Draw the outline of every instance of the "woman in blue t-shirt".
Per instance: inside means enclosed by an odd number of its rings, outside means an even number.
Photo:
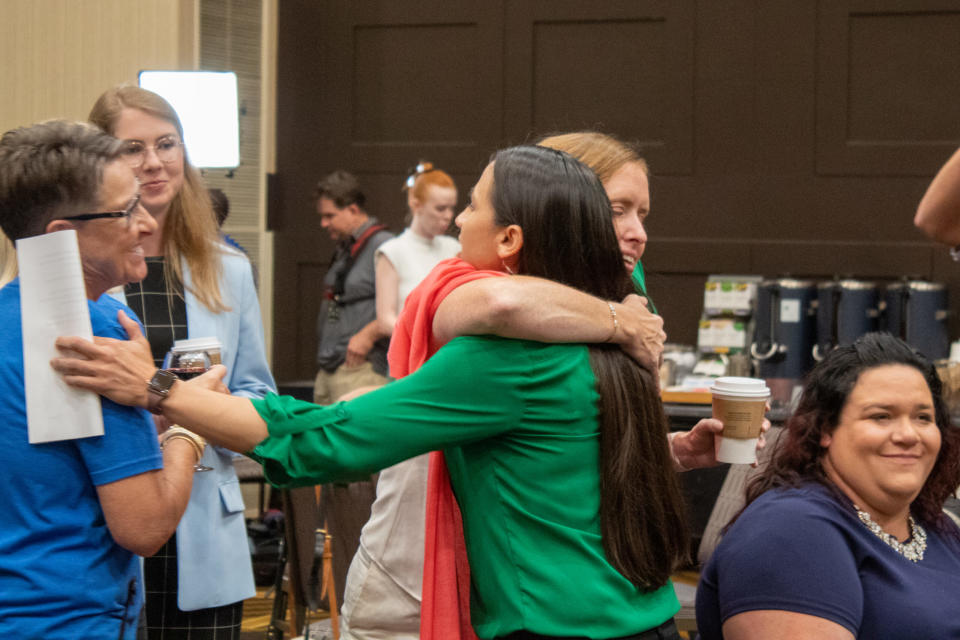
[[[867,334],[853,344],[833,350],[809,375],[802,396],[768,467],[747,487],[747,505],[731,525],[703,573],[697,596],[697,620],[702,639],[816,638],[824,640],[859,638],[907,639],[960,637],[960,617],[954,614],[960,586],[960,530],[942,511],[942,504],[960,483],[960,432],[952,425],[941,395],[941,383],[932,365],[902,341],[887,334]]]

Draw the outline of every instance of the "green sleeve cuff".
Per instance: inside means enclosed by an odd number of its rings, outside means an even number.
[[[348,414],[342,403],[325,407],[286,396],[271,393],[260,399],[251,399],[251,403],[267,425],[269,435],[252,450],[246,454],[262,465],[265,477],[271,485],[281,488],[309,486],[326,482],[326,469],[321,457],[311,460],[309,455],[302,455],[311,451],[310,432],[320,434],[325,426],[333,425],[345,419]]]

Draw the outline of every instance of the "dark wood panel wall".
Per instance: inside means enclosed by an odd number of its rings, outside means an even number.
[[[786,3],[760,0],[616,0],[588,3],[570,0],[364,0],[282,0],[279,5],[278,174],[273,182],[271,219],[276,232],[275,366],[278,380],[303,379],[314,374],[315,326],[322,279],[333,248],[314,213],[311,192],[318,177],[340,166],[357,173],[367,187],[370,211],[400,231],[405,206],[400,187],[407,168],[423,157],[452,173],[460,188],[462,202],[493,149],[563,130],[594,128],[640,142],[653,170],[650,240],[644,259],[654,295],[673,341],[694,343],[707,273],[742,273],[828,278],[838,274],[886,281],[906,275],[948,281],[955,307],[960,301],[960,268],[912,228],[912,214],[930,178],[960,142],[960,3],[955,0],[807,0]]]

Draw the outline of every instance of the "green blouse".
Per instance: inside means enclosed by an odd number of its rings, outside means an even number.
[[[645,272],[642,263],[638,260],[635,265],[634,269],[631,274],[631,280],[636,294],[647,298],[647,307],[650,312],[656,314],[657,310],[647,291],[645,277]]]
[[[271,433],[250,455],[262,463],[269,482],[286,487],[352,480],[429,450],[443,449],[464,520],[466,543],[472,571],[471,614],[479,638],[494,638],[522,629],[545,635],[608,638],[631,634],[661,625],[680,609],[671,584],[643,594],[607,562],[600,538],[597,405],[598,396],[586,346],[556,345],[488,337],[463,337],[449,342],[415,373],[347,403],[325,407],[273,395],[253,402]]]

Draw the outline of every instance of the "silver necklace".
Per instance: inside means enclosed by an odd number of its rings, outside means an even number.
[[[927,544],[927,534],[923,527],[916,523],[912,515],[908,515],[908,522],[911,532],[910,542],[902,543],[890,534],[882,530],[880,526],[874,521],[868,513],[862,510],[854,504],[859,520],[882,541],[907,559],[915,563],[923,559]]]

